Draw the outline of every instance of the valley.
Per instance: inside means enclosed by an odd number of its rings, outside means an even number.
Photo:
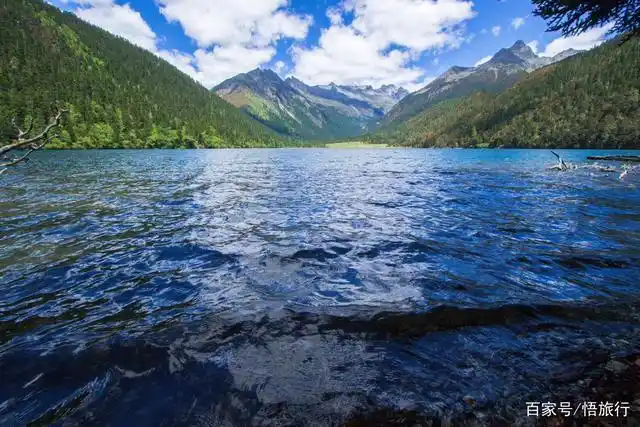
[[[319,140],[336,139],[360,135],[373,128],[395,104],[409,94],[406,90],[390,85],[375,89],[370,86],[340,86],[333,84],[322,86],[309,86],[297,79],[290,77],[283,80],[273,70],[257,69],[247,73],[236,76],[213,88],[214,92],[255,119],[281,134],[308,140]]]
[[[20,0],[0,5],[0,13],[8,18],[0,30],[0,55],[8,60],[0,62],[0,135],[8,139],[12,135],[11,118],[43,126],[56,105],[67,110],[59,134],[47,147],[53,148],[235,148],[299,146],[321,146],[327,143],[353,144],[353,140],[369,144],[421,147],[528,147],[637,148],[640,137],[640,44],[635,38],[622,44],[615,39],[590,51],[565,50],[551,57],[539,56],[522,39],[496,52],[489,60],[474,67],[454,66],[414,93],[393,85],[309,85],[293,76],[281,76],[269,69],[260,68],[231,77],[209,90],[159,57],[39,0]]]

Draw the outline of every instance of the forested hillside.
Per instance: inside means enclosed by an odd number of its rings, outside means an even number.
[[[481,91],[466,97],[441,102],[403,123],[392,127],[386,127],[362,139],[375,142],[424,147],[546,147],[601,148],[640,148],[640,41],[636,38],[621,45],[617,39],[591,51],[580,54],[533,72],[512,87],[498,94]]]
[[[35,129],[46,121],[56,100],[71,111],[65,117],[60,139],[49,146],[87,148],[172,147],[277,146],[287,142],[189,78],[169,64],[150,53],[81,20],[69,13],[63,13],[39,0],[0,0],[0,136],[6,140],[14,132],[9,124],[10,118],[17,114],[19,120],[32,115],[36,120]]]
[[[464,67],[454,66],[420,90],[407,96],[391,109],[381,122],[381,126],[392,126],[405,121],[421,113],[439,102],[464,97],[480,90],[496,93],[500,92],[512,86],[533,70],[558,62],[579,52],[571,49],[562,52],[552,57],[545,57],[539,56],[527,45],[522,40],[518,40],[510,47],[501,49],[486,62],[478,66],[470,67]]]

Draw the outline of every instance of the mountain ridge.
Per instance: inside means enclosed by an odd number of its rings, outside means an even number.
[[[212,91],[272,129],[282,134],[306,139],[332,139],[349,137],[361,134],[384,115],[395,103],[408,94],[407,90],[391,85],[384,85],[376,89],[369,85],[338,85],[334,84],[311,86],[292,76],[283,79],[270,69],[257,68],[246,73],[241,73],[215,86]]]
[[[254,147],[291,145],[296,141],[281,135],[316,141],[360,136],[382,120],[383,132],[414,119],[410,124],[411,132],[431,128],[424,123],[425,117],[437,121],[451,116],[450,106],[476,112],[468,121],[477,120],[479,98],[491,103],[495,116],[477,125],[478,140],[495,142],[500,139],[488,136],[487,123],[500,119],[498,100],[505,105],[515,103],[507,97],[512,96],[540,117],[540,122],[549,121],[534,105],[556,95],[530,82],[545,82],[557,92],[570,90],[577,82],[600,83],[599,79],[584,80],[575,68],[563,65],[561,69],[570,69],[574,75],[555,78],[571,87],[553,86],[542,78],[568,60],[587,64],[594,75],[598,67],[579,59],[587,54],[568,49],[552,57],[539,56],[521,40],[499,51],[486,62],[475,67],[454,66],[412,95],[394,85],[322,85],[310,86],[294,77],[282,78],[272,70],[259,68],[226,80],[210,91],[170,64],[149,52],[39,0],[0,1],[0,13],[6,24],[0,30],[0,89],[0,135],[11,140],[14,131],[8,124],[15,115],[19,122],[33,119],[36,128],[44,123],[57,100],[70,111],[61,128],[61,137],[50,145],[54,148],[139,148]],[[604,100],[599,110],[589,103],[584,109],[596,123],[608,114],[607,109],[637,102],[637,90],[616,94],[620,99],[606,97],[606,84],[597,94]],[[420,135],[415,145],[441,145],[454,140],[430,133]],[[506,124],[500,137],[514,145],[514,136],[523,124]],[[609,64],[621,59],[603,54],[602,70],[609,72]],[[594,97],[578,86],[580,102],[592,102]],[[620,117],[635,117],[633,107],[621,107]],[[629,130],[614,117],[607,126]],[[580,126],[602,133],[594,124],[582,121]],[[633,72],[633,64],[628,64],[631,81],[637,77]],[[568,114],[582,114],[565,105]],[[448,129],[453,139],[461,131]],[[469,99],[469,95],[479,91],[485,93]],[[460,128],[469,130],[465,123],[459,122]],[[582,136],[580,127],[572,130]],[[616,87],[628,88],[618,81]],[[576,119],[569,117],[562,119],[568,122]],[[620,141],[627,141],[621,132]],[[513,114],[519,120],[529,120]]]
[[[599,148],[638,149],[640,145],[640,70],[636,65],[640,60],[640,40],[634,39],[622,43],[614,39],[596,48],[537,69],[525,75],[522,79],[503,91],[494,93],[481,89],[466,96],[442,100],[403,122],[381,128],[360,139],[368,142],[419,147],[448,147],[565,148]]]
[[[485,63],[470,67],[453,66],[421,89],[405,97],[387,113],[380,123],[381,127],[400,123],[424,111],[430,106],[444,100],[466,96],[477,90],[486,90],[490,92],[499,92],[511,86],[529,73],[535,70],[562,60],[579,52],[572,50],[564,51],[551,58],[539,56],[527,45],[522,40],[518,40],[510,47],[500,49]]]

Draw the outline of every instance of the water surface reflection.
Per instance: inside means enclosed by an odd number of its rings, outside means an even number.
[[[553,399],[560,381],[576,382],[593,363],[638,352],[638,304],[640,268],[640,196],[637,175],[623,179],[587,168],[561,173],[544,170],[554,159],[547,152],[522,150],[308,150],[132,151],[46,152],[0,181],[0,424],[224,425],[339,425],[358,415],[379,411],[453,420],[473,409],[510,423],[524,415],[524,401]],[[586,158],[587,152],[571,151],[562,155],[576,161]]]

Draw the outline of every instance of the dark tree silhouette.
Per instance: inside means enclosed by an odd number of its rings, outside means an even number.
[[[532,0],[535,7],[534,14],[541,17],[547,21],[549,31],[560,31],[564,35],[576,35],[595,27],[599,27],[609,23],[613,23],[612,34],[625,34],[629,37],[640,35],[640,0]]]

